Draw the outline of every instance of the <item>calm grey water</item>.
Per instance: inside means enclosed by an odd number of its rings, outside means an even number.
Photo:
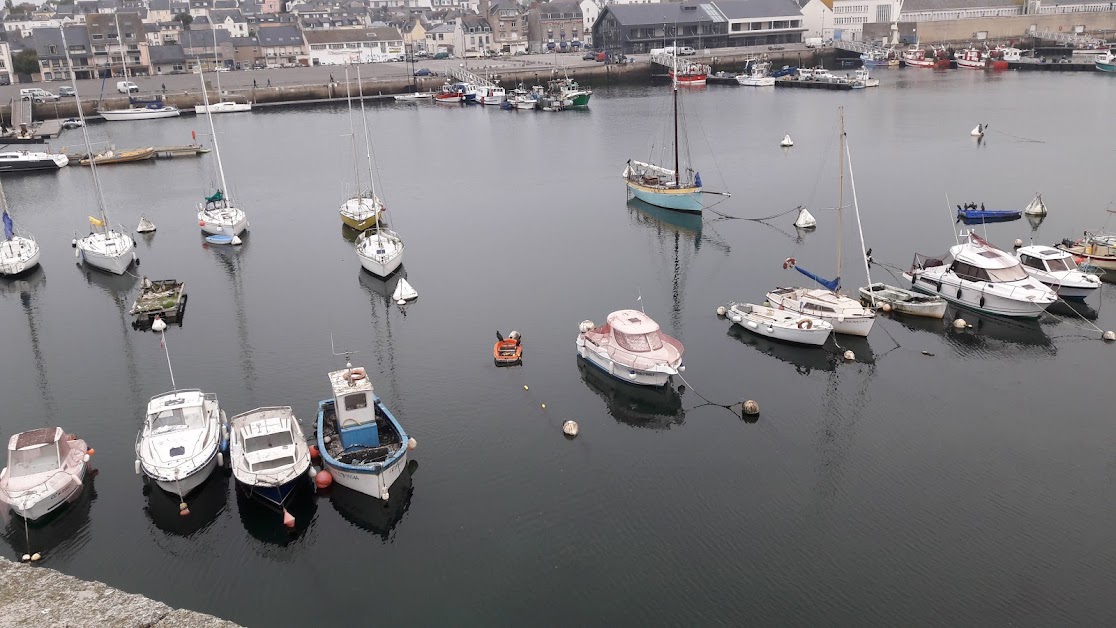
[[[344,107],[260,112],[218,118],[229,184],[251,216],[251,232],[241,249],[205,248],[192,208],[213,186],[213,156],[102,168],[112,219],[132,227],[144,212],[160,227],[153,237],[136,237],[144,276],[185,279],[191,296],[184,325],[167,331],[178,384],[216,392],[229,415],[263,405],[290,404],[306,424],[329,389],[325,373],[342,365],[329,345],[357,349],[379,392],[418,441],[417,466],[386,506],[338,489],[297,504],[297,532],[285,532],[277,515],[239,498],[232,479],[218,473],[192,498],[189,518],[177,516],[177,499],[146,488],[133,471],[134,441],[147,398],[170,387],[157,336],[131,330],[126,316],[139,282],[77,269],[69,242],[95,208],[86,169],[4,179],[16,222],[39,236],[44,270],[23,281],[0,283],[2,435],[54,423],[89,439],[100,472],[80,503],[31,537],[49,567],[250,625],[315,625],[380,622],[741,624],[1111,623],[1116,569],[1111,363],[1115,354],[1079,319],[1051,315],[1032,325],[968,318],[980,327],[956,334],[940,323],[881,318],[868,341],[846,341],[858,360],[755,340],[729,328],[712,310],[727,300],[762,301],[766,289],[801,282],[780,266],[785,257],[832,276],[836,251],[836,111],[844,104],[866,241],[877,259],[905,266],[915,252],[944,252],[956,233],[945,200],[1019,208],[1040,190],[1053,214],[1036,230],[1026,221],[988,227],[989,238],[1007,247],[1014,238],[1050,243],[1102,224],[1110,201],[1116,91],[1106,75],[881,71],[882,88],[848,93],[710,87],[686,97],[692,155],[707,187],[734,192],[716,211],[735,216],[766,217],[806,203],[819,218],[819,230],[799,238],[786,215],[768,225],[742,220],[678,220],[627,205],[619,175],[627,158],[644,156],[665,125],[666,87],[598,89],[588,112],[518,114],[494,109],[384,105],[370,109],[383,193],[406,244],[405,274],[422,296],[403,312],[387,298],[392,287],[363,273],[335,213],[350,172]],[[580,368],[573,351],[578,322],[636,305],[639,293],[648,312],[685,343],[691,391],[659,395],[635,392]],[[93,126],[92,133],[123,146],[186,143],[204,119]],[[489,358],[495,330],[524,332],[525,365],[497,370]],[[853,218],[846,212],[844,282],[850,290],[864,282]],[[1115,291],[1108,284],[1084,309],[1102,329],[1116,329]],[[702,401],[695,391],[720,404],[757,399],[764,413],[753,423]],[[26,551],[22,534],[9,528],[2,550],[11,559]],[[980,147],[967,134],[980,121],[992,126]],[[581,437],[566,441],[559,424],[579,420]],[[789,131],[797,145],[785,152],[776,143]]]

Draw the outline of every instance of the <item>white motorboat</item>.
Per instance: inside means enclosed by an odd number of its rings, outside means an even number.
[[[305,483],[310,471],[310,453],[303,431],[290,406],[262,407],[235,416],[231,419],[230,436],[230,466],[237,483],[250,495],[285,512],[285,504],[299,485]]]
[[[770,338],[793,343],[818,346],[823,345],[833,331],[833,326],[824,320],[788,311],[747,303],[730,303],[718,309],[718,313],[724,310],[724,316],[747,331]]]
[[[823,320],[831,325],[835,333],[860,336],[868,336],[875,321],[875,311],[864,307],[860,302],[841,293],[841,279],[839,275],[832,280],[826,279],[799,266],[794,258],[787,258],[783,264],[784,269],[791,268],[821,284],[825,288],[779,287],[766,294],[772,307]],[[853,187],[854,206],[856,206],[855,181],[852,177],[851,158],[847,148],[844,122],[843,107],[839,107],[838,192],[837,206],[838,210],[837,231],[837,271],[841,273],[843,245],[842,231],[843,217],[842,213],[844,189],[845,157],[850,156],[849,172]],[[863,236],[861,232],[861,245],[863,249]],[[857,218],[859,226],[859,213],[857,209]]]
[[[203,483],[217,467],[223,465],[222,443],[227,433],[227,421],[215,395],[195,389],[184,389],[163,393],[150,399],[145,420],[136,440],[136,471],[155,481],[162,490],[177,495],[182,499]]]
[[[72,245],[75,249],[75,255],[84,263],[92,267],[119,275],[124,273],[133,262],[139,263],[135,250],[134,240],[127,234],[112,229],[108,215],[102,187],[99,178],[96,159],[91,159],[89,164],[95,198],[98,205],[100,218],[89,216],[91,231],[87,236],[73,239]],[[85,120],[68,47],[65,51],[67,67],[70,72],[74,95],[87,155],[94,155]],[[59,27],[64,48],[66,44],[64,29]]]
[[[944,299],[938,296],[927,295],[895,286],[888,285],[881,282],[876,282],[860,288],[859,291],[862,303],[871,306],[880,307],[885,304],[895,313],[924,317],[940,319],[944,317],[948,304]]]
[[[382,201],[380,219],[376,226],[363,232],[356,240],[355,249],[361,264],[364,269],[381,278],[386,278],[398,269],[402,263],[404,244],[400,235],[391,229],[387,213],[382,211]],[[362,121],[366,143],[366,153],[368,173],[372,188],[372,196],[378,201],[375,190],[375,181],[371,148],[371,137],[367,121],[360,77],[359,65],[357,71],[358,93],[360,100]]]
[[[395,101],[414,102],[428,100],[432,100],[435,94],[432,92],[414,92],[412,93],[401,94],[393,96]]]
[[[510,99],[517,110],[534,110],[538,105],[539,97],[538,93],[527,89],[521,85],[517,89],[513,90],[512,95]]]
[[[1054,290],[1058,296],[1067,299],[1083,299],[1092,294],[1100,287],[1101,280],[1099,276],[1081,271],[1071,254],[1051,247],[1030,245],[1019,248],[1016,254],[1026,272]]]
[[[665,386],[672,376],[685,370],[682,360],[684,349],[682,344],[674,338],[663,333],[657,323],[643,312],[635,310],[621,310],[610,313],[604,325],[598,326],[588,320],[581,323],[575,345],[579,356],[611,376],[622,381],[644,386]]]
[[[248,102],[242,103],[224,100],[224,94],[221,89],[220,80],[221,68],[214,68],[215,84],[218,102],[212,103],[206,102],[200,105],[195,105],[194,110],[197,115],[210,113],[217,114],[223,113],[246,112],[252,110],[252,103]],[[216,67],[218,60],[218,46],[216,33],[217,29],[216,25],[212,24],[210,29],[213,37],[214,55],[214,62]],[[200,64],[197,72],[201,73]],[[203,92],[206,91],[203,84]]]
[[[506,92],[503,87],[492,85],[484,85],[477,88],[477,101],[484,105],[493,105],[500,106],[507,98]]]
[[[11,435],[8,445],[8,465],[0,473],[0,503],[26,520],[37,520],[53,512],[66,503],[75,499],[81,492],[90,457],[85,441],[66,434],[61,427],[46,427]]]
[[[862,67],[855,70],[853,80],[853,88],[879,87],[881,81],[877,78],[872,78],[870,75],[870,71],[866,68]]]
[[[416,445],[381,399],[374,392],[373,387],[363,368],[354,368],[347,361],[345,369],[329,372],[333,397],[319,402],[317,421],[317,445],[322,457],[323,468],[329,471],[337,483],[353,490],[387,501],[390,487],[399,479],[407,466],[409,453]]]
[[[98,109],[97,113],[106,121],[122,121],[145,120],[177,117],[181,114],[178,108],[165,104],[160,97],[148,100],[130,97],[128,107],[121,109]]]
[[[221,186],[213,195],[206,197],[203,203],[197,205],[197,217],[199,226],[203,232],[219,239],[206,240],[215,243],[240,244],[239,236],[249,225],[246,213],[243,209],[237,207],[233,200],[226,196],[226,192],[229,188],[226,181],[218,140],[211,111],[207,111],[206,116],[211,130],[216,160],[217,172]],[[199,73],[204,103],[208,108],[209,103],[203,75]]]
[[[771,64],[767,62],[757,62],[752,67],[750,74],[742,74],[735,77],[738,84],[744,86],[764,87],[775,85],[775,78],[767,75]]]
[[[1023,211],[1024,215],[1035,216],[1047,216],[1047,209],[1041,197],[1041,194],[1037,194],[1028,204]]]
[[[54,171],[66,167],[69,163],[69,159],[66,155],[42,152],[21,151],[14,151],[0,152],[0,172]]]
[[[3,225],[4,240],[0,242],[0,276],[14,276],[33,269],[39,264],[40,252],[38,244],[32,235],[21,231],[17,233],[7,209],[7,204],[2,185],[0,185],[0,206],[3,210],[1,218]]]
[[[1036,318],[1058,299],[1055,293],[1026,272],[1018,259],[992,245],[970,231],[964,241],[950,248],[950,260],[944,257],[934,257],[916,254],[911,269],[903,276],[911,281],[914,289],[928,294],[939,295],[951,302],[980,312],[1014,318]]]
[[[352,155],[352,161],[354,169],[354,193],[340,206],[339,211],[342,221],[350,227],[360,231],[364,231],[377,225],[380,215],[384,209],[383,202],[375,194],[375,183],[370,166],[369,173],[371,191],[361,193],[362,187],[356,141],[350,85],[348,75],[348,71],[346,67],[346,85]],[[366,137],[366,151],[370,154],[370,139]]]

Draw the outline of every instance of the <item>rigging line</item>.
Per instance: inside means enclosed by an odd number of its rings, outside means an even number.
[[[735,415],[737,414],[732,408],[738,405],[742,406],[744,402],[736,402],[732,404],[722,404],[714,402],[707,398],[699,392],[679,373],[676,375],[689,389],[689,390],[706,402],[706,405],[716,406],[727,410],[731,412]]]
[[[1064,299],[1058,296],[1058,301],[1065,305],[1071,311],[1077,316],[1083,320],[1086,324],[1090,325],[1093,329],[1099,333],[1103,334],[1103,330],[1093,322],[1088,320],[1075,309]]]
[[[707,208],[706,209],[718,215],[720,218],[734,220],[743,220],[757,222],[764,222],[772,219],[781,217],[800,210],[803,206],[798,206],[774,215],[758,218],[754,218],[734,216],[713,210],[712,207],[724,201],[723,200]]]
[[[705,140],[711,158],[717,171],[722,183],[722,188],[727,190],[729,186],[717,159],[716,154],[713,150],[712,146],[700,117],[699,115],[697,122],[702,135]]]
[[[1044,140],[1041,140],[1019,136],[997,130],[992,132],[1012,138],[1023,143],[1038,143],[1043,144],[1048,143]]]
[[[838,121],[834,120],[830,133],[827,134],[827,142],[819,163],[814,184],[807,202],[806,206],[812,205],[822,178],[824,168],[828,160],[828,156],[833,146],[834,137],[837,137],[836,129]]]

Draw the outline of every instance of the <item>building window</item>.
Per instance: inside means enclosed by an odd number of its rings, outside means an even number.
[[[95,34],[91,35],[91,40],[101,40],[104,38],[103,35],[99,34]]]

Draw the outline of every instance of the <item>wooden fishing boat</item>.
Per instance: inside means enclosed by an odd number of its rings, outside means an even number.
[[[155,157],[156,151],[154,147],[141,148],[118,151],[113,149],[97,154],[92,158],[97,166],[105,165],[127,163],[148,160]],[[80,160],[81,166],[90,166],[90,160],[87,155]]]
[[[862,303],[874,305],[880,307],[886,303],[893,312],[917,316],[940,319],[944,317],[948,302],[938,296],[926,295],[880,282],[876,282],[858,289]]]
[[[522,347],[521,334],[516,331],[512,331],[506,340],[498,330],[497,335],[498,339],[493,348],[493,355],[496,366],[508,366],[517,365],[522,363]]]

